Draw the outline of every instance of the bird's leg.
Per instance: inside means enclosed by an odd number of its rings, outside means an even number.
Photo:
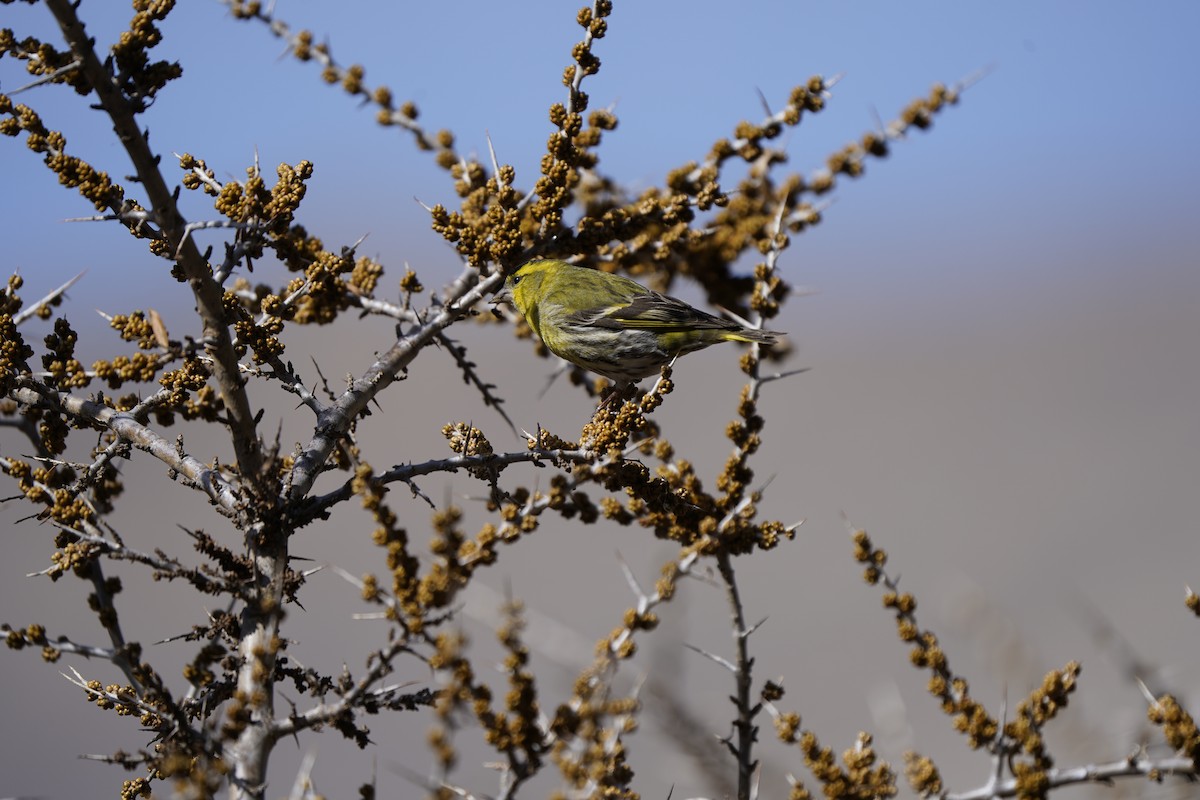
[[[613,406],[618,401],[622,401],[633,394],[635,390],[635,384],[631,382],[627,382],[613,385],[603,398],[598,406],[598,410],[608,409]]]

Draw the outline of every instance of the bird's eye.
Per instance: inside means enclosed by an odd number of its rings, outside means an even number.
[[[514,287],[521,281],[524,276],[522,275],[513,275],[511,279],[512,283]]]

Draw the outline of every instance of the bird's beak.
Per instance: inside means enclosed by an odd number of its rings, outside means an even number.
[[[514,303],[510,286],[506,283],[501,289],[496,292],[491,301],[491,305],[496,306],[502,304],[507,305],[511,307]]]
[[[502,312],[500,306],[514,307],[513,299],[511,289],[507,282],[493,296],[491,303],[491,313],[498,319],[503,319],[505,315]]]

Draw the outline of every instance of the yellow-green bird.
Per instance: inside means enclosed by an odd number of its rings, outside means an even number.
[[[678,299],[658,293],[624,277],[551,259],[535,259],[524,264],[509,276],[493,301],[512,304],[551,351],[567,361],[612,380],[621,390],[654,373],[676,357],[723,341],[774,344],[780,333],[756,329],[703,312]]]

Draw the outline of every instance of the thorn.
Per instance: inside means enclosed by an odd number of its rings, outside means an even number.
[[[754,329],[757,327],[749,321],[727,308],[719,305],[714,307],[716,307],[720,312],[739,324],[747,328]]]
[[[969,88],[998,69],[998,63],[993,62],[986,65],[975,72],[970,74],[960,82],[957,87],[961,91]]]
[[[499,173],[500,169],[498,163],[494,147],[489,132],[485,130],[485,137],[487,142],[493,168],[493,175],[496,176],[498,183],[499,181]]]
[[[641,693],[648,681],[648,674],[643,673],[639,675],[630,691],[630,697],[635,700],[639,699]]]
[[[13,96],[41,85],[52,82],[56,78],[67,73],[79,68],[82,64],[81,60],[77,59],[56,70],[53,74],[44,75],[35,80],[16,89],[8,92],[8,96]]]
[[[564,360],[559,367],[550,374],[536,397],[540,401],[547,393],[559,376],[570,369],[570,364]]]
[[[644,445],[655,440],[655,437],[647,437],[629,445],[622,453],[623,456],[629,456],[635,453]]]
[[[14,316],[13,321],[14,325],[19,325],[24,320],[36,314],[38,308],[51,302],[58,297],[63,294],[86,274],[87,270],[85,269],[46,295],[39,301],[30,305]]]
[[[618,550],[616,554],[617,559],[628,584],[640,603],[644,602],[648,599],[628,564]]]
[[[760,621],[751,626],[739,635],[739,638],[743,639],[747,639],[761,627],[767,621],[768,617],[763,617]]]
[[[736,675],[738,671],[737,667],[731,662],[724,658],[687,643],[684,643],[684,647],[715,662],[724,667],[732,673]]]
[[[810,371],[812,367],[804,367],[773,374],[759,378],[760,385],[790,377]]]
[[[363,585],[361,580],[344,569],[335,565],[331,565],[331,569],[338,575],[348,582],[361,589]]]
[[[755,90],[764,110],[767,117],[774,116],[766,97],[760,87],[755,87]]]
[[[872,104],[870,107],[870,111],[875,123],[876,132],[878,133],[886,139],[887,137],[886,125],[876,106]]]

